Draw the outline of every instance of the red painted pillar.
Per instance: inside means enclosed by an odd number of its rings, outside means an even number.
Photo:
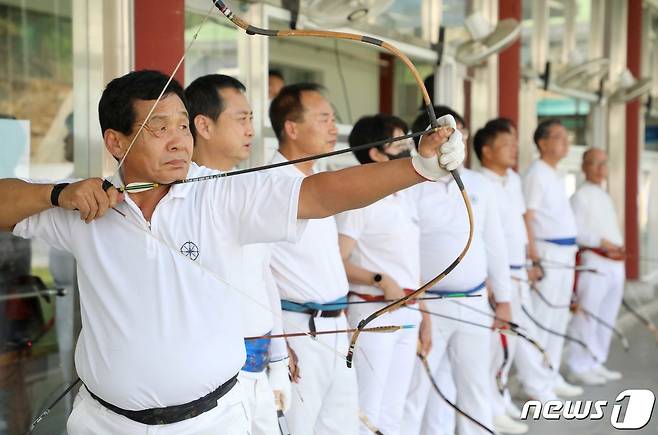
[[[185,8],[185,0],[169,0],[165,2],[158,0],[134,0],[135,28],[135,69],[156,69],[170,76],[184,52]],[[180,83],[184,85],[184,65],[181,65],[175,77]]]
[[[498,68],[499,88],[499,106],[498,108],[499,116],[509,118],[514,124],[518,126],[519,116],[519,103],[521,72],[520,62],[521,44],[519,39],[515,43],[499,54]],[[520,22],[522,17],[522,9],[521,0],[499,0],[499,20],[513,18]]]
[[[638,207],[640,140],[639,126],[640,122],[640,100],[638,99],[626,105],[626,151],[625,180],[626,184],[625,195],[625,239],[627,256],[626,263],[626,275],[628,280],[638,280],[640,275],[639,265],[640,253]],[[636,78],[640,78],[641,55],[642,0],[629,0],[628,5],[627,50],[627,66]]]

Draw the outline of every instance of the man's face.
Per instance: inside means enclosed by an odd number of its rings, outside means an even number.
[[[320,93],[313,91],[306,91],[302,93],[301,101],[304,108],[303,119],[299,122],[295,122],[296,128],[296,136],[295,141],[303,152],[310,155],[332,151],[336,145],[337,133],[333,109],[327,100]]]
[[[516,163],[518,149],[516,137],[512,133],[506,132],[499,132],[496,136],[492,144],[485,146],[490,150],[487,151],[487,158],[494,164],[506,168],[512,168]]]
[[[596,184],[601,184],[608,178],[608,161],[607,154],[602,150],[598,149],[594,149],[589,151],[583,164],[582,168],[587,180]]]
[[[214,147],[228,159],[232,160],[236,164],[249,158],[251,150],[254,132],[253,127],[253,113],[244,93],[239,90],[232,88],[227,88],[219,91],[220,95],[224,102],[224,109],[218,118],[215,122],[210,121],[209,130],[210,138],[208,142],[210,146]]]
[[[547,157],[553,160],[559,161],[560,160],[567,156],[569,149],[570,143],[567,130],[564,126],[557,124],[549,126],[549,135],[539,142],[542,157]]]
[[[188,113],[181,99],[176,94],[170,94],[161,99],[127,156],[122,168],[125,183],[140,181],[147,182],[169,183],[179,179],[184,179],[187,175],[193,148],[193,139],[189,129]],[[153,105],[154,100],[137,100],[132,104],[136,115],[136,122],[132,129],[132,134],[128,136],[115,132],[115,139],[108,143],[108,130],[105,135],[106,145],[109,150],[115,157],[120,158],[124,155],[134,135],[139,129]]]

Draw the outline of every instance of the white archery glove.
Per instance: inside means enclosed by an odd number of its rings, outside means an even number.
[[[274,392],[280,393],[282,397],[281,401],[282,411],[286,412],[290,408],[292,391],[291,382],[289,376],[289,362],[287,357],[285,359],[274,362],[270,362],[268,366],[268,374],[270,386]]]
[[[418,153],[412,159],[412,164],[417,173],[429,180],[435,181],[450,174],[450,171],[454,170],[461,166],[465,158],[465,146],[461,132],[456,127],[456,123],[452,115],[446,115],[437,119],[439,126],[446,126],[454,129],[447,142],[440,146],[438,155],[433,157],[423,157]]]

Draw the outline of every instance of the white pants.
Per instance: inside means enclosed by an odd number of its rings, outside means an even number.
[[[163,425],[147,425],[136,422],[107,409],[92,397],[83,385],[75,398],[72,412],[67,420],[67,431],[69,435],[144,435],[148,434],[167,435],[250,435],[248,411],[244,402],[242,390],[239,382],[228,393],[218,400],[218,406],[196,417],[176,423]]]
[[[239,373],[238,378],[243,390],[250,415],[252,435],[280,435],[277,417],[277,411],[274,396],[266,371],[258,372],[241,371]]]
[[[359,337],[354,360],[359,389],[359,404],[361,412],[385,435],[400,435],[405,400],[411,382],[418,341],[418,329],[404,329],[391,334],[362,333]],[[372,322],[369,327],[388,325],[420,324],[420,312],[404,309],[399,309],[386,314]],[[359,321],[383,306],[383,304],[350,305],[348,319],[351,326],[355,328]],[[359,431],[361,435],[370,435],[373,433],[362,423]]]
[[[432,334],[433,346],[428,358],[428,363],[439,386],[449,384],[449,380],[445,382],[449,364],[456,389],[456,405],[490,429],[492,425],[490,371],[491,330],[432,316]],[[434,390],[421,363],[417,360],[405,408],[403,424],[405,435],[413,435],[420,434],[433,435],[446,433],[446,428],[450,429],[451,422],[445,420],[454,413]],[[488,326],[492,325],[492,319],[449,301],[428,301],[427,307],[429,311],[483,324]],[[457,432],[461,435],[482,435],[483,430],[463,416],[458,416],[456,420]],[[486,296],[479,298],[468,299],[462,302],[484,311],[490,310]],[[443,391],[450,399],[451,391]]]
[[[624,265],[622,261],[614,261],[590,252],[586,252],[582,254],[583,265],[597,270],[602,275],[591,273],[579,273],[577,293],[580,306],[609,324],[614,325],[622,299],[625,276]],[[600,361],[604,363],[607,359],[613,331],[580,310],[572,319],[569,330],[569,334],[584,341]],[[567,349],[567,363],[571,371],[579,373],[591,370],[598,364],[587,351],[580,346],[568,342]]]
[[[300,379],[292,385],[291,409],[286,413],[290,431],[294,435],[331,435],[335,434],[356,435],[359,429],[357,380],[355,370],[347,368],[345,358],[349,343],[347,334],[318,335],[315,340],[307,336],[289,338],[288,343],[297,356]],[[309,315],[287,311],[283,311],[283,324],[285,332],[299,332],[299,328],[308,328]],[[335,318],[315,318],[316,331],[343,329],[348,329],[345,315]],[[289,328],[294,324],[297,328]]]
[[[537,241],[537,250],[541,259],[546,260],[545,275],[543,279],[537,283],[537,288],[548,301],[557,306],[569,305],[573,290],[574,270],[566,268],[555,268],[552,262],[575,266],[575,259],[576,247],[559,245],[541,241]],[[570,317],[570,311],[568,307],[562,308],[552,308],[539,298],[536,292],[532,292],[532,296],[534,312],[534,318],[543,326],[562,334],[566,333]],[[537,340],[544,348],[548,354],[554,369],[554,380],[558,379],[564,342],[564,338],[548,332],[537,327]]]
[[[514,360],[517,376],[525,391],[530,397],[537,398],[554,397],[552,391],[555,384],[555,376],[545,363],[543,354],[529,342],[523,339],[518,339]],[[518,316],[514,312],[514,321],[524,330],[524,334],[536,341],[538,336],[537,327],[522,309]],[[521,296],[521,305],[536,319],[533,301],[531,295],[531,290],[528,284],[524,282],[513,281],[513,285],[518,286]],[[523,280],[527,280],[526,270],[521,271],[511,271],[513,276]]]

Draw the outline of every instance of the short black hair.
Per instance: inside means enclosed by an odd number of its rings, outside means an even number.
[[[460,123],[464,126],[467,126],[462,116],[449,107],[447,106],[439,105],[434,107],[434,111],[437,118],[447,115],[452,115],[455,119],[456,123]],[[412,125],[412,131],[414,132],[423,131],[427,129],[430,124],[430,117],[427,111],[423,110],[416,118]],[[414,141],[417,147],[421,137],[415,137]]]
[[[169,77],[160,71],[150,70],[140,70],[131,72],[123,76],[116,78],[109,82],[103,92],[98,105],[99,118],[102,134],[108,129],[113,129],[125,135],[131,134],[136,120],[136,115],[133,104],[137,100],[156,100],[166,86],[163,98],[173,93],[180,97],[187,110],[187,103],[182,86],[174,79],[167,85]]]
[[[490,126],[496,126],[493,128],[505,129],[512,134],[516,130],[516,126],[512,120],[508,118],[504,117],[499,117],[490,120],[486,123],[485,127]]]
[[[277,77],[281,79],[283,81],[285,81],[284,77],[281,71],[277,69],[269,69],[268,73],[268,77]]]
[[[486,123],[484,127],[478,130],[475,134],[473,140],[473,145],[475,153],[481,163],[482,161],[482,150],[485,145],[493,145],[494,142],[499,134],[506,133],[512,133],[513,125],[509,119],[505,118],[496,118]]]
[[[269,110],[269,115],[273,131],[280,143],[283,139],[285,122],[288,120],[298,122],[303,119],[304,108],[301,101],[302,92],[314,92],[323,93],[325,89],[323,86],[313,83],[300,83],[284,86],[280,91],[278,95],[272,100]]]
[[[539,140],[547,138],[550,134],[550,128],[555,125],[562,125],[561,121],[555,118],[549,118],[540,122],[535,131],[533,137],[533,139],[538,149],[539,149]]]
[[[401,119],[395,116],[383,114],[377,114],[370,116],[365,116],[359,119],[355,124],[349,135],[348,140],[349,146],[353,148],[371,142],[380,141],[394,137],[394,131],[397,127],[406,134],[408,130],[408,125]],[[353,154],[361,164],[371,163],[374,161],[370,158],[369,149],[356,150],[358,151],[353,150]],[[376,147],[383,151],[384,146]]]
[[[219,74],[209,74],[197,78],[185,89],[185,93],[188,103],[189,110],[190,128],[195,140],[197,134],[195,126],[194,119],[199,115],[207,116],[215,122],[225,109],[224,100],[218,92],[223,89],[234,89],[240,92],[245,92],[246,88],[242,82],[235,78],[230,76]]]

